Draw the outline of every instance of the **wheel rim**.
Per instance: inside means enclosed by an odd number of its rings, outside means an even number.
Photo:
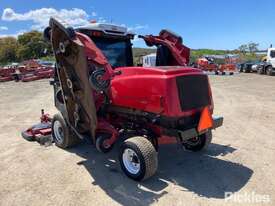
[[[129,148],[128,148],[124,150],[122,158],[123,162],[124,165],[128,172],[130,172],[132,174],[137,174],[140,170],[140,161],[137,155],[134,150],[133,150]]]
[[[55,121],[54,124],[54,129],[53,127],[54,131],[54,134],[55,138],[58,143],[62,143],[64,138],[64,135],[61,123],[59,121]]]
[[[199,137],[195,137],[186,141],[186,144],[190,146],[195,146],[200,144],[201,142],[201,138]]]
[[[107,139],[103,141],[102,145],[105,149],[109,149],[111,146],[108,142],[108,140]]]

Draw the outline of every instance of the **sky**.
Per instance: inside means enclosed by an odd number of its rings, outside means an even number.
[[[166,28],[176,32],[182,36],[184,44],[193,49],[205,48],[214,49],[236,49],[242,44],[253,42],[259,43],[259,49],[266,49],[271,44],[275,45],[275,0],[263,0],[259,1],[253,0],[173,0],[166,1],[162,0],[139,0],[135,1],[125,0],[54,0],[0,0],[0,37],[11,35],[16,37],[24,32],[32,30],[42,30],[47,26],[49,17],[54,16],[62,19],[73,26],[77,26],[86,24],[91,20],[96,20],[104,23],[108,22],[126,26],[131,30],[138,34],[152,34],[157,35],[161,29]],[[135,40],[134,46],[145,46],[141,41]]]

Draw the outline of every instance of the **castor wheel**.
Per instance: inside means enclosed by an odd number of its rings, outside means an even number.
[[[96,148],[99,152],[106,153],[110,151],[111,151],[111,150],[113,147],[113,145],[108,144],[108,141],[107,141],[110,137],[112,135],[108,134],[98,134],[96,140]]]

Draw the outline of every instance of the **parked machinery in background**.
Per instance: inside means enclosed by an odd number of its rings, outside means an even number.
[[[45,78],[49,78],[53,77],[54,73],[54,62],[48,62],[37,60],[29,60],[15,65],[15,64],[1,68],[0,69],[0,82],[13,81],[13,80],[18,82],[19,81],[27,82],[41,79]]]
[[[262,62],[260,67],[257,70],[258,73],[261,74],[266,74],[271,76],[275,74],[275,48],[271,48],[273,47],[267,49],[267,54],[266,56],[262,58]]]
[[[207,56],[203,56],[205,57],[198,58],[195,64],[197,68],[198,68],[204,71],[209,72],[215,72],[217,75],[218,69],[218,63],[217,65],[214,61],[214,58],[209,57]]]
[[[213,72],[217,75],[219,74],[223,75],[227,74],[226,73],[231,75],[238,70],[237,69],[236,64],[238,60],[238,55],[205,55],[202,57],[197,59],[196,63],[195,64],[196,67],[206,72]]]

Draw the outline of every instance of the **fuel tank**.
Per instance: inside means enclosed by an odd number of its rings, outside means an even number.
[[[115,69],[121,71],[121,74],[114,77],[111,82],[110,93],[110,98],[112,105],[122,107],[140,110],[169,117],[177,117],[188,116],[209,105],[211,111],[213,107],[212,97],[207,75],[198,69],[180,66],[167,66],[165,67],[123,67]]]

